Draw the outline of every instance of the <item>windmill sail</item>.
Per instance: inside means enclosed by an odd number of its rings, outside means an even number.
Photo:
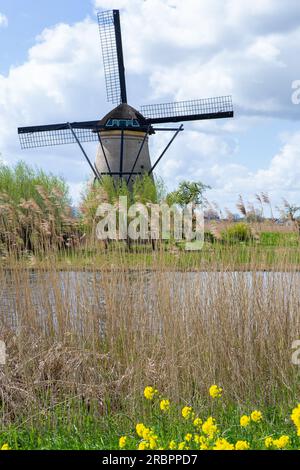
[[[115,104],[127,103],[127,99],[125,75],[122,41],[119,10],[111,10],[98,13],[98,20],[102,51],[105,77],[107,96],[108,101]]]
[[[95,132],[98,127],[98,121],[88,121],[84,122],[80,122],[56,124],[50,125],[40,126],[24,127],[18,128],[18,132],[22,149],[26,149],[39,147],[60,145],[65,144],[72,144],[77,142],[70,128],[70,124],[75,132],[77,137],[80,142],[91,142],[98,141],[98,134]]]
[[[229,118],[234,116],[231,96],[224,96],[220,97],[211,98],[187,101],[183,101],[170,103],[147,105],[141,107],[141,114],[147,119],[148,123],[153,124],[199,120],[225,118]]]

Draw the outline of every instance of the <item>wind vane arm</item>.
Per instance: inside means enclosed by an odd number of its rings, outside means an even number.
[[[149,124],[156,124],[174,122],[178,122],[213,119],[228,118],[234,117],[233,105],[231,96],[224,96],[220,97],[169,103],[146,105],[141,107],[141,112]]]
[[[20,140],[21,148],[24,149],[48,146],[52,146],[66,144],[72,144],[77,142],[70,128],[70,126],[75,130],[77,138],[81,142],[94,142],[98,141],[98,136],[96,131],[99,129],[98,121],[86,121],[82,122],[64,123],[40,126],[22,127],[18,128],[18,132]]]
[[[98,21],[101,43],[105,77],[107,96],[108,101],[115,104],[127,103],[127,97],[123,51],[120,18],[119,10],[111,10],[98,13]]]

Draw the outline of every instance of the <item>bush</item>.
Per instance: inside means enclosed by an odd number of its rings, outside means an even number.
[[[214,243],[216,240],[216,238],[214,234],[210,231],[205,231],[204,234],[204,241],[210,243]]]
[[[253,238],[252,235],[250,227],[245,223],[241,222],[233,225],[222,231],[222,240],[229,243],[245,242],[249,241]]]

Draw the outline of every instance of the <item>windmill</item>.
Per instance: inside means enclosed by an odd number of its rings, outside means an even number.
[[[141,107],[140,111],[136,110],[127,103],[127,95],[119,10],[111,10],[98,13],[98,20],[101,43],[107,95],[108,102],[118,105],[100,120],[79,122],[75,122],[18,128],[18,132],[22,149],[77,143],[96,179],[100,179],[105,175],[123,179],[129,184],[136,176],[147,173],[151,175],[177,136],[183,129],[182,122],[213,119],[230,118],[234,116],[231,96],[227,96],[160,104],[152,104]],[[150,136],[158,132],[173,132],[172,136],[162,153],[158,157],[155,162],[151,164],[148,142]],[[95,163],[89,158],[83,146],[85,142],[99,142]],[[166,127],[160,126],[169,123],[180,123],[180,127]]]

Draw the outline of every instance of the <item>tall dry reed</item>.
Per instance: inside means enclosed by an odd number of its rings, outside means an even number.
[[[278,273],[264,273],[253,270],[247,273],[230,272],[224,264],[222,272],[197,273],[168,271],[157,260],[157,269],[151,272],[140,269],[129,271],[120,258],[118,269],[104,272],[57,272],[54,266],[38,272],[0,268],[0,336],[7,344],[7,365],[0,368],[1,420],[5,423],[44,413],[59,403],[75,400],[89,404],[97,414],[109,411],[134,411],[135,401],[145,385],[153,384],[174,400],[206,397],[208,384],[217,383],[223,386],[229,401],[285,405],[296,400],[298,392],[298,368],[291,363],[292,342],[300,337],[299,295],[300,275],[296,272],[286,272],[284,264],[278,267]]]

